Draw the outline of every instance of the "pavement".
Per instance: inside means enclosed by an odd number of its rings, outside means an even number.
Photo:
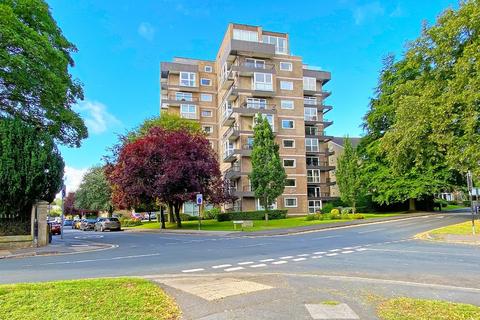
[[[140,232],[84,232],[68,229],[65,239],[88,237],[90,241],[117,246],[107,250],[64,255],[27,257],[22,259],[0,259],[0,283],[9,283],[119,276],[136,276],[146,278],[157,283],[176,299],[182,310],[185,319],[377,319],[375,310],[377,302],[389,297],[404,296],[439,299],[480,305],[480,246],[444,243],[414,239],[415,234],[444,226],[469,220],[468,212],[444,212],[400,220],[312,231],[304,233],[253,237],[234,237],[225,235],[171,234]]]

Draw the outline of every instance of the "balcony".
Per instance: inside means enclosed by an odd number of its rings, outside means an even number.
[[[222,125],[225,126],[231,126],[235,121],[235,119],[233,115],[233,110],[232,108],[228,108],[226,109],[225,109],[222,115]]]
[[[259,57],[268,58],[275,56],[275,45],[267,43],[240,40],[232,39],[227,45],[225,51],[227,54],[227,60],[232,61],[236,58],[234,57],[240,55],[255,57]]]
[[[303,76],[315,78],[322,83],[322,85],[327,83],[331,78],[331,73],[327,71],[323,71],[319,68],[305,65],[303,67]]]
[[[321,171],[330,171],[335,169],[335,166],[329,164],[328,161],[320,161],[316,163],[307,163],[307,170],[312,169],[317,169]]]
[[[161,67],[160,65],[161,73],[161,78],[166,79],[167,79],[169,74],[178,74],[181,72],[191,72],[198,73],[198,65],[194,64],[189,64],[173,62],[161,62]]]
[[[195,104],[198,102],[198,98],[194,97],[189,98],[185,97],[179,97],[175,94],[171,94],[169,95],[162,95],[161,98],[161,103],[163,108],[164,104],[166,107],[170,106],[174,106],[178,107],[182,104]]]
[[[247,157],[251,156],[252,151],[253,149],[253,145],[251,144],[243,144],[240,149],[229,149],[225,151],[223,162],[232,162],[237,159],[237,155],[242,156],[247,156]]]
[[[231,70],[233,69],[230,69],[225,72],[227,73],[222,74],[221,80],[220,81],[221,85],[221,89],[226,89],[230,87],[235,81],[235,76],[233,71]]]
[[[227,129],[223,136],[223,140],[235,141],[239,138],[240,134],[239,126],[237,125],[235,125]]]
[[[180,113],[180,117],[184,119],[197,120],[199,120],[199,118],[197,114],[189,113]]]
[[[317,115],[304,115],[304,120],[306,125],[313,125],[321,122],[320,117]]]
[[[232,65],[231,70],[236,72],[241,76],[252,76],[254,72],[268,73],[275,74],[275,65],[271,64],[262,63],[258,63],[247,61],[244,62]]]
[[[317,106],[318,110],[322,112],[324,114],[328,113],[327,112],[332,110],[333,108],[332,106],[320,104],[320,105]]]
[[[225,179],[235,180],[236,179],[240,178],[240,176],[245,175],[247,175],[247,173],[241,172],[241,167],[239,163],[236,163],[231,167],[224,171],[224,175]]]
[[[331,196],[329,192],[320,192],[322,193],[311,194],[307,194],[308,201],[309,200],[322,200],[324,201],[333,200],[337,198]]]
[[[336,183],[335,181],[331,181],[331,179],[330,178],[322,179],[319,177],[309,176],[311,177],[307,177],[307,183],[309,184],[313,184],[318,185],[323,187],[327,187],[335,185]]]
[[[333,121],[327,119],[323,119],[321,122],[321,123],[323,127],[323,129],[327,128],[327,127],[332,125],[333,123]]]
[[[274,104],[261,103],[249,102],[243,102],[239,107],[233,108],[233,112],[236,112],[242,115],[248,116],[253,116],[260,113],[261,114],[274,114],[276,113],[276,109]]]
[[[231,191],[233,195],[239,198],[246,197],[255,197],[255,195],[251,185],[246,185],[248,186],[236,187],[232,187]]]

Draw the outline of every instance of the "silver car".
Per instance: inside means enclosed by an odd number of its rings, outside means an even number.
[[[118,218],[110,217],[112,218],[99,218],[95,224],[94,229],[95,231],[99,231],[102,232],[106,230],[113,231],[111,230],[120,231],[121,229],[121,224]]]

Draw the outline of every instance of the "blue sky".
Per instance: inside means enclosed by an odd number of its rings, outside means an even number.
[[[416,1],[411,0],[399,1],[342,0],[336,1],[319,0],[315,1],[231,1],[199,1],[173,0],[112,1],[84,0],[78,1],[48,0],[53,16],[68,39],[77,45],[79,51],[74,56],[76,66],[70,71],[84,83],[85,100],[74,108],[83,115],[89,128],[89,138],[84,141],[80,149],[60,147],[67,165],[67,186],[70,190],[78,184],[86,168],[99,163],[107,148],[116,141],[116,134],[137,126],[143,119],[159,114],[159,61],[170,61],[175,56],[213,59],[229,22],[260,25],[269,30],[289,33],[292,53],[303,57],[305,62],[332,72],[332,79],[325,89],[333,91],[327,102],[335,107],[327,116],[335,122],[328,130],[328,134],[357,136],[361,134],[360,126],[377,81],[382,59],[389,52],[401,54],[406,42],[418,37],[423,19],[431,24],[442,10],[450,6],[456,7],[457,0]]]

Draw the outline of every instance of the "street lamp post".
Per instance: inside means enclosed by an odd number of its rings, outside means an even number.
[[[475,237],[475,213],[473,201],[473,179],[471,171],[469,170],[467,173],[467,188],[469,193],[469,197],[471,206],[472,224],[472,233]]]

